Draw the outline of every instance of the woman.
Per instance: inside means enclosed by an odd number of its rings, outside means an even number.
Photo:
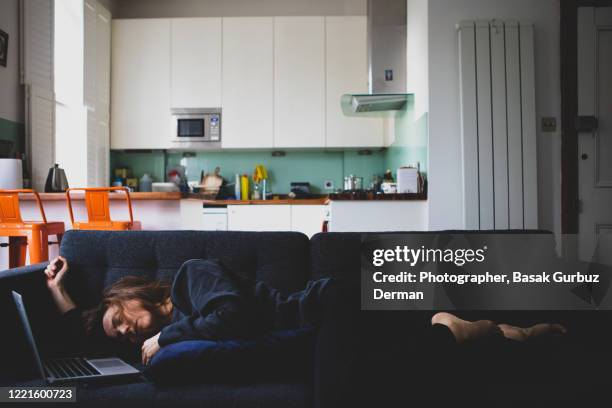
[[[329,278],[309,282],[304,290],[285,296],[261,283],[254,284],[242,278],[226,274],[216,261],[202,260],[193,260],[185,262],[178,271],[171,286],[166,283],[133,276],[126,276],[105,290],[101,304],[95,309],[81,313],[65,289],[65,278],[69,268],[68,261],[61,256],[51,261],[45,270],[48,287],[59,310],[74,331],[83,330],[86,335],[100,334],[106,337],[140,345],[142,364],[148,364],[161,347],[180,341],[198,339],[220,340],[242,338],[274,330],[314,326],[319,326],[331,302],[344,305],[347,315],[337,317],[337,322],[349,315],[358,315],[360,307],[353,300],[357,291],[338,291],[339,285]],[[527,328],[495,324],[489,320],[467,321],[448,313],[436,313],[431,320],[431,337],[451,337],[456,344],[471,342],[498,334],[511,339],[523,341],[546,334],[565,333],[563,326],[552,324],[541,324]]]

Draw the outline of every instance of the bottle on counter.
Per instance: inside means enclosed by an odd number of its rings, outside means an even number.
[[[248,176],[245,174],[241,176],[241,184],[240,182],[241,188],[241,200],[249,200],[249,180]]]
[[[139,191],[144,192],[152,192],[152,186],[153,180],[151,176],[147,173],[145,173],[142,177],[139,182]]]
[[[236,200],[241,200],[241,178],[240,174],[236,174],[235,179],[235,184],[234,188],[235,190],[235,194]]]

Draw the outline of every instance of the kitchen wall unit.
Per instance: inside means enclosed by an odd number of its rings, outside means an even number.
[[[298,17],[248,17],[113,20],[112,121],[111,148],[116,149],[170,149],[170,108],[222,106],[223,112],[222,148],[312,148],[383,147],[384,141],[383,118],[345,117],[340,106],[340,98],[344,93],[367,92],[367,61],[366,16],[302,16]]]
[[[171,122],[170,109],[170,19],[139,19],[137,20],[113,20],[112,47],[112,56],[111,149],[162,149],[170,147]]]
[[[275,147],[321,147],[325,145],[325,27],[324,17],[275,17],[275,45],[274,64],[275,72],[274,89],[275,93],[274,108],[274,141]]]
[[[171,19],[171,61],[171,108],[182,108],[221,107],[222,25],[222,18],[184,18],[184,19]]]
[[[350,117],[343,114],[340,103],[341,95],[356,93],[368,93],[367,33],[367,18],[363,16],[327,16],[325,20],[326,44],[326,147],[375,147],[384,145],[383,134],[383,122],[380,118]]]
[[[223,111],[222,148],[270,148],[274,146],[274,19],[270,17],[223,18],[223,98],[222,103]]]

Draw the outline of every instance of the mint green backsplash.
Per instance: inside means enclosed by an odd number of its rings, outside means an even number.
[[[415,100],[411,97],[402,111],[398,112],[395,118],[395,139],[392,145],[386,151],[384,157],[385,169],[391,169],[395,178],[398,167],[419,164],[422,172],[426,178],[427,168],[428,124],[428,114],[426,113],[419,117],[415,118],[413,106]]]
[[[237,173],[251,175],[256,165],[262,164],[267,168],[269,177],[268,188],[274,193],[289,193],[291,182],[309,182],[313,193],[325,193],[324,182],[330,179],[334,184],[334,188],[341,188],[344,175],[354,174],[363,177],[366,188],[374,174],[382,174],[384,167],[384,152],[373,150],[371,155],[359,155],[357,151],[286,151],[286,155],[281,157],[273,157],[271,149],[264,151],[243,151],[197,152],[195,157],[183,157],[182,153],[167,153],[168,169],[183,163],[187,169],[187,177],[190,182],[200,180],[201,171],[212,172],[218,165],[221,169],[221,175],[231,182]],[[152,175],[157,182],[163,179],[163,170],[164,156],[162,152],[142,153],[128,153],[114,150],[111,155],[111,169],[118,167],[129,167],[135,177],[140,178],[146,172]]]
[[[14,156],[17,152],[21,153],[25,153],[25,131],[24,124],[15,122],[0,118],[0,140],[9,141],[13,143],[13,148],[10,156]]]

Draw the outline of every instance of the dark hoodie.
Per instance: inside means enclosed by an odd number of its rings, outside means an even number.
[[[218,261],[197,259],[185,262],[178,271],[172,286],[171,299],[174,307],[172,319],[172,323],[162,329],[159,341],[160,346],[185,340],[202,339],[214,340],[243,338],[275,330],[317,326],[321,318],[324,306],[323,295],[330,284],[330,279],[325,279],[309,282],[304,290],[284,297],[279,291],[265,286],[262,282],[252,283],[245,279],[230,275],[223,270]]]

